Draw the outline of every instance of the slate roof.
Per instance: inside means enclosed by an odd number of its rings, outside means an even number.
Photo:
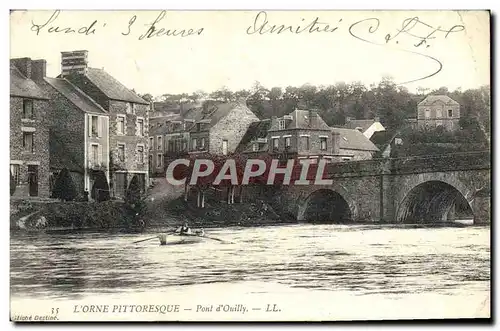
[[[285,129],[305,129],[312,130],[310,129],[321,130],[330,130],[330,128],[324,121],[317,113],[311,117],[309,110],[297,109],[287,115],[292,117],[291,123],[290,121]],[[273,127],[270,131],[274,131],[278,130],[278,127]]]
[[[44,92],[42,88],[36,84],[33,80],[29,79],[22,74],[14,65],[10,65],[10,95],[13,96],[24,97],[38,99],[48,99],[48,95]]]
[[[49,144],[50,162],[50,168],[59,169],[67,168],[69,171],[82,173],[84,172],[83,165],[84,162],[83,157],[79,158],[77,157],[81,153],[71,153],[67,151],[74,151],[82,149],[82,141],[74,140],[76,141],[71,141],[60,139],[60,134],[52,128],[49,132],[49,139],[51,143]]]
[[[81,90],[67,80],[60,78],[53,78],[45,77],[45,81],[65,97],[76,106],[80,109],[85,112],[92,113],[107,113],[104,109]]]
[[[451,98],[445,95],[428,95],[425,99],[421,101],[418,105],[430,105],[437,101],[440,101],[448,105],[458,105],[460,104]]]
[[[245,108],[249,111],[251,111],[247,106],[239,102],[234,102],[224,103],[214,102],[209,104],[206,108],[201,107],[197,107],[190,110],[184,115],[184,118],[193,119],[197,122],[204,120],[210,120],[210,123],[205,124],[204,129],[205,130],[209,129],[216,124],[223,118],[230,113],[230,111],[236,108],[241,107]],[[197,126],[193,126],[190,131],[195,131]]]
[[[352,129],[340,128],[334,127],[336,128],[331,128],[332,132],[339,133],[340,135],[340,141],[339,145],[341,149],[363,150],[366,151],[379,151],[379,149],[365,136],[360,131]]]
[[[106,72],[102,69],[92,68],[88,68],[86,75],[87,78],[109,98],[115,100],[131,102],[142,104],[149,104],[148,102],[141,98],[136,94],[126,87],[112,76]]]
[[[236,152],[240,153],[243,152],[253,152],[253,142],[258,138],[267,138],[268,131],[271,126],[271,119],[265,119],[260,121],[251,123],[248,128],[245,134],[242,138],[237,148],[236,147]],[[259,151],[267,150],[268,146],[268,143],[259,143]]]
[[[374,132],[374,133],[370,139],[371,143],[372,142],[382,151],[390,144],[391,144],[394,139],[399,133],[399,131],[396,131],[391,130],[387,131],[380,131]]]
[[[349,129],[355,129],[359,127],[363,129],[362,130],[364,133],[372,124],[376,122],[374,119],[368,119],[358,120],[354,119],[347,122],[346,121],[345,127]]]

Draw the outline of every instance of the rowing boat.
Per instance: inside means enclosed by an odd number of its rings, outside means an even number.
[[[202,241],[203,241],[203,236],[198,235],[194,234],[173,234],[169,235],[165,234],[161,234],[158,236],[161,245],[166,245],[185,244],[198,243]]]

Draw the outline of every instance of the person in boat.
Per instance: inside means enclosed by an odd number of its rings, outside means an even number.
[[[177,232],[181,235],[191,235],[192,233],[191,229],[189,227],[188,223],[186,222],[175,232]]]

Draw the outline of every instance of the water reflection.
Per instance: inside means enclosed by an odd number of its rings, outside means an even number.
[[[249,282],[262,282],[279,283],[290,288],[308,288],[326,291],[351,291],[357,295],[380,293],[400,293],[447,292],[452,290],[475,291],[488,291],[490,282],[490,256],[489,229],[478,227],[454,228],[413,228],[376,225],[372,226],[326,225],[295,225],[273,227],[214,229],[209,234],[235,243],[231,245],[209,240],[201,243],[186,245],[160,246],[154,241],[132,244],[136,240],[147,237],[147,235],[113,235],[89,233],[80,234],[26,235],[13,235],[11,239],[11,292],[13,296],[75,298],[93,293],[112,293],[163,290],[173,286],[188,286],[199,284]]]

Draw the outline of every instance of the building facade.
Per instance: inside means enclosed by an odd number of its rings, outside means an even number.
[[[142,188],[146,189],[149,179],[148,152],[149,136],[148,132],[149,128],[148,119],[150,104],[138,96],[102,69],[91,68],[87,66],[87,51],[62,52],[62,76],[89,96],[109,114],[110,185],[112,196],[123,197],[132,178],[136,175]]]
[[[460,111],[460,104],[446,95],[429,95],[417,105],[417,126],[419,130],[432,129],[440,126],[444,128],[445,130],[450,131],[459,129]]]
[[[50,113],[49,98],[33,79],[33,75],[37,75],[36,69],[32,70],[32,64],[30,58],[10,59],[10,172],[14,179],[16,186],[13,197],[50,197],[49,146],[49,123],[48,114]]]

